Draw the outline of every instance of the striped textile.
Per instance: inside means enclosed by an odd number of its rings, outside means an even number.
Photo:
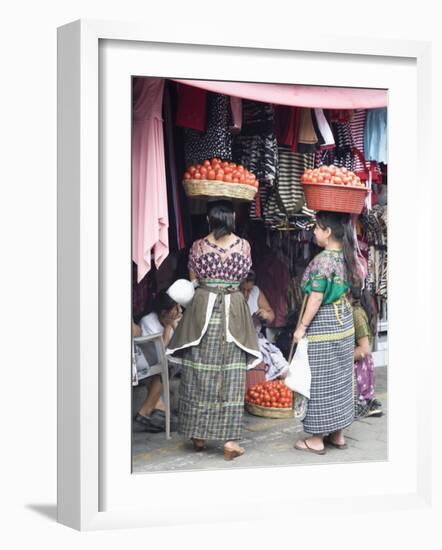
[[[258,197],[250,204],[250,218],[255,219],[261,219],[260,204],[264,205],[267,201],[269,190],[274,184],[278,169],[277,141],[274,131],[274,105],[243,99],[243,121],[241,133],[235,136],[233,140],[233,160],[243,165],[250,171],[255,174],[259,182],[259,203],[257,204]]]
[[[305,206],[305,199],[303,190],[300,179],[305,169],[314,167],[314,153],[305,154],[294,152],[287,146],[278,146],[279,167],[279,171],[274,192],[270,197],[264,211],[266,220],[272,220],[282,213],[289,215],[300,212]]]
[[[308,353],[312,379],[307,413],[303,421],[305,433],[313,434],[327,434],[348,427],[352,422],[354,417],[353,396],[353,384],[352,380],[353,368],[354,332],[352,310],[347,300],[343,300],[339,305],[331,304],[321,306],[306,334],[309,342]]]
[[[348,170],[352,170],[353,148],[353,142],[350,124],[349,122],[332,122],[332,129],[336,139],[336,147],[334,151],[334,165],[341,167],[345,166]]]
[[[356,109],[354,112],[350,122],[350,129],[354,146],[364,157],[364,130],[367,111],[364,109]],[[359,175],[367,172],[367,168],[362,161],[357,155],[353,155],[353,160],[352,171]]]
[[[211,319],[207,330],[199,346],[193,346],[184,350],[182,371],[179,390],[179,416],[178,431],[182,436],[204,439],[225,440],[236,440],[241,438],[242,419],[243,414],[246,372],[246,354],[234,343],[223,342],[222,335],[222,325],[221,296],[217,296]]]

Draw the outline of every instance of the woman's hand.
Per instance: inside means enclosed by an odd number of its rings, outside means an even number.
[[[265,321],[269,320],[271,316],[269,312],[266,309],[260,308],[256,311],[256,314],[261,321]]]
[[[301,325],[296,329],[296,330],[293,335],[293,340],[295,343],[299,343],[300,340],[304,337],[306,332],[305,328]]]

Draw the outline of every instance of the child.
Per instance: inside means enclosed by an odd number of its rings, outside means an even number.
[[[382,406],[380,402],[374,398],[375,376],[375,369],[371,350],[373,341],[373,337],[377,330],[377,314],[372,297],[368,290],[355,287],[352,291],[352,295],[351,300],[353,308],[353,315],[355,331],[354,367],[356,408],[355,416],[359,417],[378,416],[382,416]]]

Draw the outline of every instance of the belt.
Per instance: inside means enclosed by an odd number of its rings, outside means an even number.
[[[344,308],[351,307],[351,306],[347,298],[347,297],[344,296],[333,302],[332,301],[333,308],[334,306],[335,315],[337,320],[340,325],[344,325],[343,324],[342,316],[344,312]],[[339,306],[341,306],[341,311],[340,313],[338,305]],[[341,312],[341,316],[340,315]]]

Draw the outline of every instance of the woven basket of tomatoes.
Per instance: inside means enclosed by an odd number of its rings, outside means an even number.
[[[293,392],[284,384],[282,380],[275,380],[273,381],[266,381],[252,386],[247,390],[245,398],[245,408],[252,415],[271,418],[290,418],[294,416],[293,405]]]
[[[306,169],[301,178],[305,197],[308,208],[316,211],[321,210],[361,214],[368,191],[368,189],[362,181],[351,171],[344,167],[330,166],[324,165],[315,169]]]
[[[235,199],[242,201],[251,201],[255,198],[259,185],[255,175],[250,172],[242,165],[227,161],[223,161],[217,158],[213,158],[202,163],[189,166],[184,174],[183,181],[183,185],[187,196],[193,198],[224,197]]]

